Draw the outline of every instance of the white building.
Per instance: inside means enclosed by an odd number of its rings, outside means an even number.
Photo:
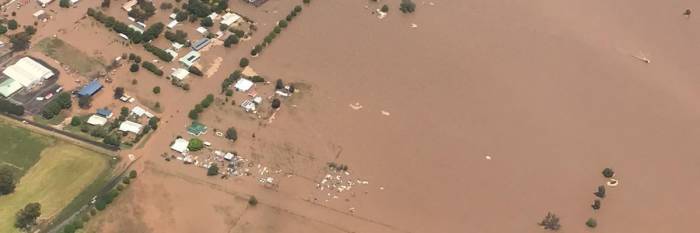
[[[141,124],[129,121],[123,121],[119,127],[119,131],[126,132],[130,132],[135,134],[139,134],[142,131],[143,127]]]
[[[102,126],[106,124],[108,120],[104,117],[96,115],[92,115],[87,121],[88,124],[96,126]]]
[[[54,1],[52,0],[37,0],[37,2],[40,6],[45,7],[52,2]]]
[[[176,20],[174,20],[172,21],[165,26],[170,29],[174,29],[174,28],[178,23],[178,21]]]
[[[220,23],[225,25],[230,26],[240,20],[242,17],[234,13],[229,13],[231,12],[224,14]]]
[[[179,60],[184,66],[188,68],[193,65],[198,61],[201,56],[202,55],[198,52],[196,51],[192,51],[190,52],[184,56]]]
[[[180,153],[186,153],[188,150],[189,141],[186,140],[181,138],[179,138],[175,140],[175,142],[171,145],[171,149]]]
[[[154,115],[142,108],[138,106],[137,106],[132,109],[131,113],[139,117],[145,116],[149,118],[152,118]]]
[[[244,92],[246,92],[252,88],[254,84],[253,82],[249,80],[244,78],[240,78],[235,84],[234,87],[237,91]]]
[[[170,74],[171,78],[182,81],[182,80],[186,79],[189,74],[189,72],[187,69],[179,68],[177,69],[176,69]]]
[[[122,9],[123,9],[128,12],[130,12],[134,6],[138,4],[138,1],[136,0],[132,0],[127,2],[122,5]]]
[[[205,35],[208,34],[208,30],[205,28],[203,27],[199,27],[195,30],[201,34]]]
[[[19,60],[15,64],[8,67],[2,73],[20,84],[25,87],[30,87],[38,83],[43,80],[51,78],[55,75],[52,71],[47,68],[39,63],[28,57],[24,57]]]

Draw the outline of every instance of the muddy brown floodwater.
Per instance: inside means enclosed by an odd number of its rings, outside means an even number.
[[[419,1],[416,13],[407,16],[398,12],[398,0],[385,1],[391,8],[387,17],[380,20],[370,12],[384,3],[341,0],[314,0],[251,65],[263,76],[299,83],[302,91],[284,104],[273,123],[252,119],[234,106],[212,108],[204,112],[201,120],[212,128],[238,127],[240,140],[233,144],[209,134],[202,138],[292,176],[279,175],[279,188],[265,189],[253,178],[244,177],[227,180],[204,177],[204,170],[174,162],[166,163],[160,157],[176,135],[186,135],[187,112],[208,93],[216,93],[223,78],[236,68],[238,62],[296,2],[271,0],[259,9],[232,0],[231,7],[258,21],[261,30],[252,40],[230,50],[214,49],[203,56],[204,65],[223,57],[221,68],[210,78],[193,79],[191,92],[184,92],[141,72],[145,86],[127,88],[142,98],[158,98],[164,109],[162,126],[141,149],[123,152],[142,156],[136,166],[140,177],[110,209],[91,223],[97,232],[544,232],[536,224],[550,211],[561,217],[562,232],[585,232],[588,217],[598,219],[598,232],[693,232],[698,215],[700,186],[692,185],[700,176],[697,140],[700,136],[698,41],[700,37],[700,19],[682,17],[685,8],[700,9],[699,1],[572,0],[568,1],[445,0]],[[324,178],[326,161],[349,165],[351,175],[370,183],[333,197],[315,187]],[[614,168],[621,185],[609,189],[599,211],[591,210],[595,188],[607,182],[600,173],[605,166]],[[261,201],[257,207],[246,207],[246,199],[253,194]],[[156,84],[165,87],[160,97],[147,93]],[[652,61],[647,64],[634,57],[643,56]],[[77,38],[67,38],[75,45]],[[118,55],[118,50],[104,54]]]

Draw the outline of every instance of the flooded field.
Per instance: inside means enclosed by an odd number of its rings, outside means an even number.
[[[299,91],[286,99],[273,119],[267,109],[258,115],[246,113],[238,106],[247,96],[236,91],[230,99],[220,93],[222,80],[238,68],[239,62],[299,2],[271,0],[257,9],[240,1],[230,1],[230,8],[258,23],[253,38],[228,49],[216,44],[203,53],[200,63],[208,75],[188,78],[192,89],[187,92],[144,70],[132,74],[126,65],[113,71],[114,82],[94,99],[96,107],[114,104],[109,91],[120,85],[146,106],[159,102],[162,125],[141,148],[122,152],[141,156],[136,165],[140,178],[114,208],[97,217],[90,229],[95,232],[198,232],[204,229],[213,232],[369,232],[543,232],[537,224],[550,211],[560,216],[563,232],[584,232],[587,218],[598,219],[598,232],[637,232],[692,231],[700,187],[682,185],[700,178],[695,138],[700,136],[697,98],[700,84],[694,77],[700,70],[693,58],[700,50],[694,43],[700,36],[700,21],[682,16],[684,9],[700,8],[700,4],[690,1],[621,1],[518,2],[497,0],[443,1],[417,1],[417,12],[407,15],[398,12],[398,0],[379,1],[314,0],[259,56],[250,59],[251,68],[274,84],[256,84],[256,91],[268,98],[277,78],[296,85]],[[177,136],[190,137],[184,129],[192,122],[186,114],[209,93],[216,95],[215,105],[205,110],[199,118],[211,131],[200,138],[213,144],[212,148],[234,151],[249,161],[250,175],[225,179],[206,177],[204,169],[161,158]],[[62,32],[58,37],[90,55],[108,61],[126,52],[138,54],[148,61],[156,58],[137,45],[124,46],[115,34],[81,14],[98,3],[85,3],[75,9],[63,10],[55,17],[66,20],[40,27],[39,35],[48,36]],[[608,181],[599,173],[606,167],[614,168],[621,185],[609,188],[600,210],[591,209],[596,188]],[[232,127],[238,130],[238,141],[230,142],[212,132]],[[104,12],[126,21],[126,13],[119,9],[120,1]],[[381,20],[372,12],[388,3],[389,14]],[[197,23],[178,26],[195,39]],[[348,166],[347,173],[329,170],[328,164]],[[161,12],[149,21],[166,23],[167,13]],[[251,194],[261,202],[256,207],[245,205]],[[178,62],[158,64],[167,74]],[[260,184],[268,178],[275,180],[272,188]],[[150,92],[156,85],[163,88],[159,95]],[[166,43],[161,37],[153,43],[165,47]]]

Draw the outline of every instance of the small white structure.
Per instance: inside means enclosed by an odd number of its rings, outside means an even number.
[[[242,17],[234,13],[229,12],[229,13],[224,14],[220,23],[225,25],[230,26],[240,20]]]
[[[252,112],[256,110],[256,104],[250,100],[244,100],[246,101],[242,102],[240,106],[247,112]]]
[[[205,28],[203,27],[199,27],[195,30],[201,34],[205,35],[208,34],[208,30]]]
[[[194,51],[194,50],[184,56],[179,60],[184,66],[188,68],[195,64],[199,59],[201,56],[201,55],[198,51]]]
[[[122,33],[119,33],[118,35],[125,40],[127,40],[128,42],[129,38],[127,35],[126,35]]]
[[[264,99],[260,96],[257,96],[252,99],[252,100],[255,104],[260,105],[262,104],[263,100]]]
[[[145,115],[147,117],[152,118],[154,115],[144,109],[139,106],[137,106],[132,109],[131,113],[139,117],[141,117]]]
[[[189,141],[186,140],[181,138],[179,138],[175,140],[175,141],[170,147],[171,149],[180,153],[186,153],[188,150]]]
[[[44,10],[40,10],[33,13],[33,15],[34,17],[40,20],[45,19],[43,18],[48,18],[48,16],[47,16],[45,11]]]
[[[144,32],[144,30],[138,26],[132,24],[132,25],[127,26],[135,31],[142,33]]]
[[[176,51],[177,51],[184,47],[184,45],[176,42],[173,42],[171,45],[172,48]]]
[[[172,21],[166,25],[168,27],[166,28],[173,29],[174,29],[175,26],[177,26],[178,22],[177,20],[174,20]]]
[[[177,68],[170,74],[171,78],[176,79],[181,81],[185,79],[186,79],[189,74],[189,71],[186,69],[181,68]]]
[[[41,64],[28,57],[22,58],[14,64],[6,68],[2,73],[20,84],[25,87],[30,87],[38,83],[42,80],[48,79],[56,75],[50,70]]]
[[[134,6],[138,4],[138,1],[136,0],[132,0],[127,2],[122,5],[122,9],[123,9],[128,12],[130,12]]]
[[[80,0],[70,0],[69,2],[71,6],[72,6],[78,3]]]
[[[130,132],[135,134],[139,134],[142,131],[143,127],[141,124],[129,121],[123,121],[119,127],[119,131],[126,132]]]
[[[178,57],[178,53],[175,51],[171,49],[165,49],[164,51],[169,54],[174,58],[177,58]]]
[[[235,84],[234,87],[237,91],[244,92],[246,92],[252,88],[254,84],[253,82],[249,80],[244,78],[240,78]]]
[[[235,155],[231,153],[227,153],[224,155],[224,159],[228,161],[231,161],[234,157]]]
[[[88,124],[95,126],[102,126],[106,124],[107,122],[107,118],[100,116],[96,115],[92,115],[87,121]]]
[[[175,13],[171,13],[169,16],[170,19],[175,20],[177,18],[177,14]]]
[[[218,18],[218,14],[215,12],[213,12],[208,16],[212,21],[217,19]]]
[[[37,2],[41,7],[45,7],[52,2],[54,1],[52,0],[37,0]]]

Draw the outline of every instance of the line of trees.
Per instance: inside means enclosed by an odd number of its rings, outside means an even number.
[[[185,45],[187,44],[187,36],[189,35],[185,32],[181,30],[176,30],[175,32],[167,31],[165,33],[165,38],[173,42],[176,42],[180,44]]]
[[[152,25],[145,30],[143,34],[143,40],[146,41],[150,41],[154,39],[158,38],[165,28],[165,26],[163,23],[159,22]]]
[[[198,104],[190,111],[188,115],[190,119],[195,120],[199,119],[199,114],[200,114],[213,103],[214,99],[214,98],[213,94],[209,94]]]
[[[61,110],[68,109],[72,107],[72,102],[70,94],[65,92],[63,92],[59,94],[58,93],[57,97],[43,107],[41,114],[45,119],[51,119],[60,113]]]
[[[0,99],[0,112],[5,113],[11,114],[19,116],[23,115],[25,110],[23,106],[21,105],[15,104],[9,101],[4,99]]]
[[[144,46],[145,50],[153,54],[161,60],[168,62],[172,61],[173,57],[172,55],[168,53],[164,50],[154,46],[148,43],[146,43],[142,46]]]
[[[256,56],[261,53],[264,49],[266,47],[277,37],[277,35],[281,33],[283,29],[287,28],[289,23],[302,11],[302,5],[297,5],[287,16],[285,19],[280,20],[270,33],[265,37],[262,43],[257,45],[252,49],[250,54],[253,56]]]
[[[154,15],[155,15],[156,8],[151,1],[146,1],[142,0],[137,3],[138,8],[132,8],[131,12],[130,10],[128,14],[128,15],[133,18],[140,22],[144,22]]]
[[[128,27],[128,25],[124,23],[117,21],[114,17],[105,15],[102,11],[96,10],[92,8],[88,8],[87,15],[94,18],[99,22],[103,24],[104,26],[127,36],[131,42],[137,44],[143,42],[143,35],[141,32],[137,31],[132,28]]]
[[[230,74],[227,78],[222,81],[221,88],[221,93],[223,93],[235,82],[240,78],[241,78],[242,74],[241,70],[236,70]]]
[[[158,76],[162,76],[164,72],[160,69],[154,64],[150,62],[146,61],[145,60],[142,64],[142,67],[149,71]]]

